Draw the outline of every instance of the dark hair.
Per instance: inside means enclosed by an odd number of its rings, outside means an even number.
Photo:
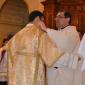
[[[43,17],[43,13],[39,12],[41,11],[35,10],[36,11],[32,11],[29,15],[29,20],[28,18],[29,22],[32,22],[38,15],[40,19]]]
[[[12,33],[11,31],[9,34],[8,32],[7,38],[6,36],[3,40],[3,42],[2,46],[4,46],[5,43],[11,39],[14,35],[13,31]]]
[[[64,14],[65,18],[71,18],[71,14],[69,12],[65,11]]]
[[[65,18],[70,18],[69,23],[71,23],[71,19],[72,19],[71,15],[68,11],[64,11],[64,14]]]

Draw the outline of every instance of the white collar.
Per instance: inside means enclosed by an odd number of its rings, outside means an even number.
[[[28,24],[26,25],[28,26],[32,26],[34,24],[30,23]]]

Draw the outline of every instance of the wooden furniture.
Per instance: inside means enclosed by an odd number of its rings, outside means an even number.
[[[54,18],[59,9],[64,9],[70,12],[72,16],[72,20],[71,24],[77,26],[78,32],[79,30],[82,34],[82,36],[85,31],[85,0],[47,0],[41,3],[44,5],[44,12],[46,25],[51,28],[52,28],[56,29],[55,24]]]
[[[45,18],[45,22],[48,27],[56,29],[55,22],[54,20],[57,12],[59,8],[60,3],[59,5],[57,2],[57,0],[47,0],[41,3],[44,5],[44,12]]]

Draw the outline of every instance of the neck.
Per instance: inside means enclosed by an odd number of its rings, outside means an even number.
[[[34,24],[35,26],[39,27],[38,23],[36,22],[30,22],[30,24]]]
[[[63,26],[58,29],[63,29],[67,27],[68,26],[70,25],[68,24],[67,24]]]

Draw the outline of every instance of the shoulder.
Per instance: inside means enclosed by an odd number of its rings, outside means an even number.
[[[69,25],[71,26],[66,27],[72,30],[76,30],[76,26],[73,26]]]
[[[20,36],[21,37],[25,35],[26,34],[28,33],[26,32],[29,32],[34,28],[36,27],[32,24],[27,24],[26,26],[19,31],[14,35],[13,39]]]
[[[76,26],[69,26],[65,28],[64,31],[73,32],[77,32],[77,30]]]
[[[78,34],[77,27],[75,26],[69,26],[70,34],[77,37],[78,39],[79,36],[79,32]]]

